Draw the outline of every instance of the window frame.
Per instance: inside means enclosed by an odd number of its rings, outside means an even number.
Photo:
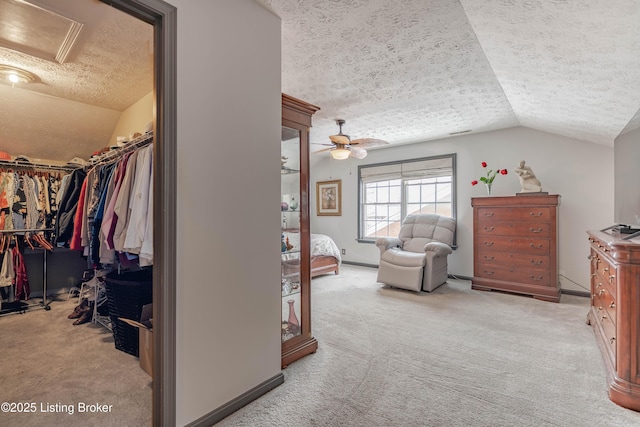
[[[358,217],[357,215],[358,234],[357,241],[361,243],[370,243],[375,244],[375,239],[363,238],[365,218],[365,209],[363,209],[364,187],[365,185],[362,181],[362,171],[367,168],[380,167],[401,164],[401,165],[434,160],[450,158],[452,167],[451,190],[451,214],[453,219],[457,221],[457,172],[456,168],[457,161],[457,157],[456,153],[447,154],[423,157],[415,159],[400,160],[388,162],[367,164],[358,166]],[[411,178],[401,178],[402,182],[401,197],[401,222],[406,218],[406,206],[407,204],[405,190],[405,181],[411,180]],[[456,233],[454,233],[453,249],[457,248]]]

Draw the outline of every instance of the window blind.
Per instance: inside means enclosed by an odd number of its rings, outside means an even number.
[[[395,163],[371,166],[361,166],[360,171],[361,181],[364,183],[370,183],[404,178],[409,179],[419,179],[453,175],[453,169],[452,160],[449,156],[445,158],[440,158],[399,162]]]

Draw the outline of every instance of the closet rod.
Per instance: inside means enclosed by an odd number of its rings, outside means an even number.
[[[42,163],[37,163],[20,161],[0,160],[0,167],[4,166],[11,167],[25,168],[46,169],[58,170],[71,171],[76,169],[80,166],[60,165],[54,165]]]
[[[55,229],[51,228],[40,228],[38,229],[35,228],[31,229],[18,229],[4,230],[0,230],[0,233],[10,233],[25,232],[29,232],[48,231],[52,231]]]
[[[125,145],[121,147],[111,149],[111,150],[99,156],[98,159],[93,160],[89,159],[89,166],[93,166],[99,164],[108,163],[112,160],[116,159],[122,155],[128,152],[153,142],[153,133],[150,131],[135,139],[129,142]]]

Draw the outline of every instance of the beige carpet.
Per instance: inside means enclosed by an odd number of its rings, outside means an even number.
[[[608,400],[604,367],[592,330],[585,323],[589,299],[563,295],[560,305],[502,293],[471,291],[469,282],[452,280],[431,294],[390,289],[375,282],[376,269],[344,265],[339,276],[327,275],[312,280],[312,329],[319,342],[319,351],[294,363],[284,370],[286,383],[220,422],[219,426],[365,426],[640,426],[640,414],[617,406]],[[149,426],[151,417],[151,380],[139,367],[137,358],[115,349],[110,332],[100,326],[88,324],[73,327],[66,317],[76,304],[62,300],[51,303],[52,311],[34,310],[25,314],[0,317],[0,401],[74,405],[75,413],[0,413],[0,426]],[[109,413],[77,413],[78,403],[112,405]]]
[[[67,316],[77,304],[77,299],[67,301],[65,295],[50,303],[51,311],[35,308],[23,314],[16,314],[0,317],[0,357],[2,364],[0,371],[0,402],[13,402],[15,410],[35,410],[35,412],[0,412],[0,426],[66,426],[151,426],[151,378],[141,370],[136,357],[115,349],[112,333],[104,327],[91,323],[74,326]]]
[[[319,351],[292,364],[284,371],[286,383],[217,424],[223,426],[561,426],[640,426],[640,414],[617,406],[608,400],[604,367],[592,330],[585,322],[589,304],[588,298],[563,295],[559,304],[501,293],[472,291],[469,282],[452,280],[430,294],[391,289],[375,283],[376,269],[343,265],[341,276],[328,275],[314,279],[312,285],[312,329],[319,342]]]

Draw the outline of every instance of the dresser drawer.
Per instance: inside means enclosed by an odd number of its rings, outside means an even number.
[[[483,221],[487,220],[496,221],[524,221],[549,222],[552,217],[552,212],[555,212],[555,208],[543,207],[526,207],[504,208],[480,207],[477,208],[476,217],[478,221]]]
[[[487,264],[493,264],[497,263],[502,264],[506,264],[513,267],[521,267],[525,268],[529,267],[537,269],[546,270],[550,269],[550,257],[547,255],[523,254],[517,254],[492,251],[483,251],[481,249],[477,255],[479,262]]]
[[[616,304],[615,297],[605,285],[596,284],[592,295],[593,301],[593,305],[599,317],[606,316],[615,326],[616,322]]]
[[[514,254],[531,254],[548,255],[550,252],[550,240],[542,238],[511,237],[499,236],[477,236],[477,241],[475,247],[475,251],[482,251],[489,250],[499,252],[506,252]]]
[[[603,288],[607,289],[607,290],[615,299],[616,287],[615,281],[611,281],[611,276],[605,276],[601,273],[596,270],[595,271],[592,276],[593,284],[593,292],[595,293]]]
[[[602,256],[598,256],[598,257],[595,261],[595,269],[596,273],[600,275],[602,279],[609,284],[615,283],[616,277],[616,267],[611,264]]]
[[[477,235],[494,235],[511,236],[534,237],[541,237],[548,238],[550,235],[550,224],[548,223],[520,222],[510,221],[483,221],[478,223]]]
[[[518,268],[514,266],[497,265],[487,264],[480,264],[477,269],[474,269],[474,275],[481,278],[517,282],[521,283],[548,286],[551,274],[549,270],[542,270]]]
[[[603,338],[607,345],[609,345],[615,356],[616,353],[616,338],[617,340],[616,331],[616,326],[609,317],[604,317],[596,313],[597,317],[597,321],[601,324],[604,331],[604,336]]]

